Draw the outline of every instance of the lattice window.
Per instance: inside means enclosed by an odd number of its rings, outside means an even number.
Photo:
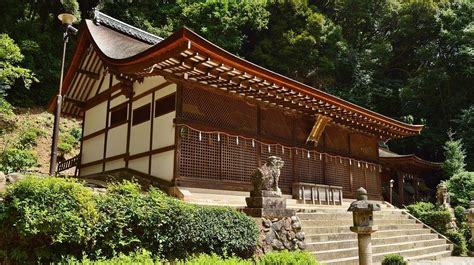
[[[186,127],[181,127],[181,148],[180,175],[182,176],[196,178],[211,179],[215,180],[220,179],[221,143],[217,141],[217,136],[214,134],[204,133],[200,133],[197,131],[189,129]]]
[[[379,175],[377,169],[375,169],[371,166],[368,167],[370,168],[365,168],[365,170],[367,178],[367,186],[368,184],[367,190],[369,194],[379,194],[379,180],[378,182]]]
[[[355,161],[352,162],[352,166],[353,180],[354,190],[356,190],[361,187],[363,187],[366,189],[367,189],[365,181],[365,176],[364,169],[365,165]]]
[[[297,151],[300,153],[297,155],[295,155],[295,178],[297,178],[299,182],[313,183],[318,184],[323,184],[323,162],[324,156],[313,151],[309,151],[309,157],[306,151],[305,152]]]
[[[291,150],[280,145],[271,145],[261,144],[261,159],[263,164],[269,156],[277,156],[281,157],[285,164],[284,165],[281,171],[279,182],[280,187],[283,192],[288,193],[291,191],[293,182],[293,162],[291,152]]]
[[[210,92],[206,90],[197,88],[185,88],[183,91],[183,117],[190,120],[206,123],[216,128],[221,128],[236,129],[239,131],[252,132],[256,132],[257,120],[257,109],[255,105],[251,105],[235,96],[229,95],[224,95]]]
[[[222,180],[246,182],[250,183],[250,175],[254,172],[257,167],[257,158],[256,156],[257,150],[251,142],[253,141],[239,137],[226,136],[222,137],[222,159],[221,163],[222,167]]]
[[[330,157],[328,156],[326,160],[326,184],[331,185],[342,186],[344,192],[351,193],[350,180],[350,166],[349,159],[336,157]]]

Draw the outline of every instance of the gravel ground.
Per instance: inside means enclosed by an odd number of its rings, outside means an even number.
[[[417,261],[411,262],[408,264],[413,265],[474,265],[474,257],[448,257],[443,259],[432,261],[434,260]]]

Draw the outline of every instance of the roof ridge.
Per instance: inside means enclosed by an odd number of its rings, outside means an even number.
[[[106,26],[137,39],[153,45],[160,42],[164,39],[160,37],[148,32],[121,21],[103,13],[96,9],[92,10],[92,17],[94,24],[99,25],[101,24]]]

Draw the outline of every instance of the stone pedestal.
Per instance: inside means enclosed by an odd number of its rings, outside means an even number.
[[[295,215],[295,210],[287,209],[286,206],[286,199],[279,197],[246,197],[247,207],[242,210],[250,216],[255,217],[275,218],[290,217]]]

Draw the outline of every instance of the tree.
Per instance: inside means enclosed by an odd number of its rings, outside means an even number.
[[[7,92],[17,80],[21,78],[25,87],[29,88],[33,82],[38,81],[30,70],[19,66],[24,57],[21,53],[20,49],[10,37],[6,34],[0,34],[0,97],[4,97]]]
[[[465,208],[469,208],[469,204],[471,200],[474,200],[474,172],[462,172],[453,176],[448,180],[446,182],[453,206],[457,206],[459,205]]]
[[[459,174],[465,171],[465,164],[464,160],[466,155],[463,146],[462,139],[455,140],[452,133],[448,133],[449,140],[445,143],[444,148],[445,161],[443,162],[442,167],[444,173],[446,177],[450,178],[455,175]]]

